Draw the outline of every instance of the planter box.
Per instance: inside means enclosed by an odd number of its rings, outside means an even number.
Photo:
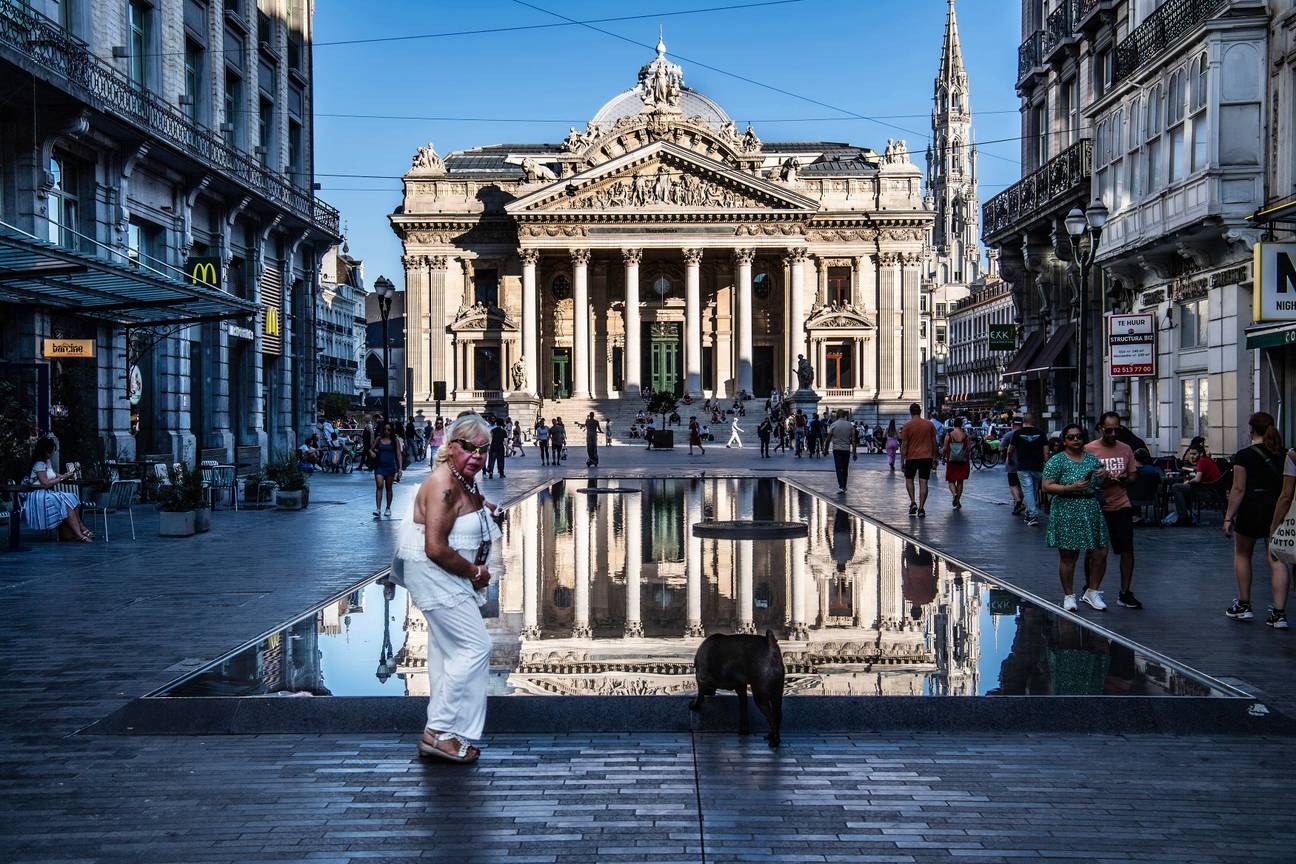
[[[159,535],[165,537],[185,537],[192,536],[195,532],[195,516],[194,511],[175,512],[161,511],[159,515]]]
[[[305,508],[306,504],[306,490],[298,490],[292,491],[276,490],[275,495],[275,504],[277,509],[292,510],[300,510]]]
[[[652,439],[652,444],[654,449],[672,449],[674,445],[674,430],[655,430]]]
[[[244,484],[244,503],[253,504],[260,502],[273,502],[275,484],[271,481],[262,481],[258,484]]]
[[[204,533],[210,530],[212,512],[210,508],[204,507],[194,511],[194,529],[195,533]]]

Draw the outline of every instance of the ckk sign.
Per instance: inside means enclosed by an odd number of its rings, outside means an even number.
[[[1108,316],[1108,336],[1109,374],[1114,377],[1148,376],[1156,374],[1156,328],[1155,313],[1148,312],[1132,314],[1112,314]]]
[[[1256,243],[1253,252],[1253,316],[1256,321],[1273,321],[1296,320],[1296,243]]]

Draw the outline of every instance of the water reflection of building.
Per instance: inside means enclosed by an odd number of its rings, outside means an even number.
[[[492,668],[507,673],[510,688],[519,692],[586,695],[687,693],[693,689],[693,655],[704,634],[776,631],[789,672],[788,691],[842,695],[976,694],[980,598],[965,575],[885,530],[771,479],[647,479],[609,481],[632,492],[587,495],[568,482],[514,506],[506,529],[498,616],[486,620],[496,645]],[[696,539],[688,527],[704,519],[726,520],[743,518],[799,521],[809,525],[809,537],[793,541]],[[427,634],[421,613],[411,609],[406,614],[406,641],[397,659],[410,695],[425,695]]]

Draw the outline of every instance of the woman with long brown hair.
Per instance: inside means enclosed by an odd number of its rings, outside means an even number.
[[[1254,617],[1251,604],[1252,558],[1257,542],[1264,542],[1267,554],[1270,525],[1283,484],[1284,447],[1273,416],[1265,412],[1257,412],[1249,418],[1251,444],[1234,455],[1232,484],[1223,526],[1223,532],[1234,540],[1234,566],[1238,594],[1226,614],[1236,620],[1249,620]],[[1288,566],[1266,554],[1270,571],[1273,603],[1266,624],[1277,629],[1286,629],[1288,625],[1285,613],[1286,600],[1289,588]]]

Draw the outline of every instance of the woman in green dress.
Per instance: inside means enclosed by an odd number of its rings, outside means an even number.
[[[1077,610],[1077,601],[1073,591],[1074,572],[1080,552],[1105,548],[1108,543],[1108,532],[1096,492],[1106,475],[1102,462],[1084,449],[1086,438],[1083,428],[1075,423],[1064,427],[1062,435],[1064,450],[1049,459],[1043,470],[1043,490],[1053,496],[1047,531],[1048,546],[1059,550],[1059,576],[1064,593],[1063,608],[1068,611]],[[1090,587],[1088,574],[1086,574],[1086,588]]]

